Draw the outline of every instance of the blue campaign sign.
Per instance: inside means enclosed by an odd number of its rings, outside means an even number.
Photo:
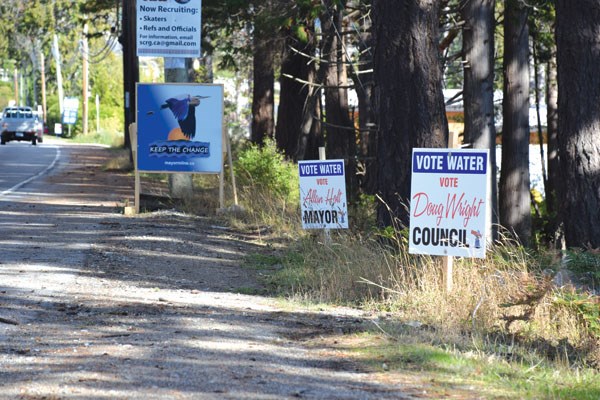
[[[223,145],[223,86],[202,84],[137,84],[138,167],[139,171],[166,172],[220,173],[222,169]]]

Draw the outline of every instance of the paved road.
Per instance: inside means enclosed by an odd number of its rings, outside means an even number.
[[[10,142],[0,147],[0,194],[1,196],[18,191],[21,187],[44,174],[50,169],[57,164],[61,156],[61,152],[58,146],[50,144],[41,144],[34,146],[29,143],[21,142]]]

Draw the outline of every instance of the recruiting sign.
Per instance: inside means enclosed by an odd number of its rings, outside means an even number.
[[[187,172],[220,173],[222,169],[223,145],[223,86],[202,84],[137,84],[137,93],[138,169],[142,171],[155,172]]]
[[[302,225],[304,229],[326,229],[348,228],[344,160],[327,160],[325,161],[299,161],[300,198],[302,217]]]
[[[201,0],[137,0],[137,55],[155,57],[181,57],[192,58],[201,56]]]
[[[413,149],[412,160],[412,173],[410,217],[409,253],[484,258],[486,247],[486,204],[488,180],[488,151],[476,149]]]

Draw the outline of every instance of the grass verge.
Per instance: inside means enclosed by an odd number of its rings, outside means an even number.
[[[431,398],[443,398],[449,396],[453,398],[520,399],[600,399],[600,381],[596,370],[585,368],[575,368],[549,363],[541,357],[531,353],[527,359],[509,360],[480,350],[475,342],[467,349],[461,350],[451,346],[433,345],[411,327],[393,339],[374,332],[364,333],[332,339],[332,346],[357,362],[367,366],[369,370],[378,374],[378,379],[385,381],[410,382],[422,392],[420,397]]]
[[[485,260],[455,259],[454,292],[446,293],[443,289],[440,261],[431,257],[409,255],[403,237],[381,239],[377,235],[361,237],[348,233],[334,233],[328,242],[320,234],[308,235],[294,242],[277,260],[283,266],[269,275],[270,283],[276,292],[290,299],[340,305],[350,305],[389,317],[383,328],[366,334],[337,337],[329,344],[346,352],[373,371],[387,375],[382,379],[414,379],[420,375],[419,383],[428,387],[429,396],[444,396],[445,391],[464,391],[486,398],[522,398],[591,399],[600,398],[598,366],[600,342],[598,331],[598,297],[572,286],[558,287],[553,282],[556,258],[532,253],[508,240],[493,246]]]

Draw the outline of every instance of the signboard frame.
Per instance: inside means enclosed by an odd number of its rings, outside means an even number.
[[[75,125],[77,121],[79,105],[79,99],[76,97],[64,97],[63,103],[62,124],[67,125]]]
[[[145,172],[165,173],[208,173],[218,174],[222,172],[223,165],[224,109],[224,86],[219,84],[169,83],[136,83],[136,110],[138,169]],[[192,116],[194,117],[195,128],[191,138],[186,137],[186,132],[182,132],[182,124]],[[198,98],[199,104],[193,105],[191,98]],[[188,111],[194,115],[183,115],[182,110]],[[181,108],[185,105],[186,109]]]
[[[213,165],[218,165],[218,168],[182,170],[178,168],[152,168],[148,169],[142,168],[143,172],[154,173],[194,173],[215,174],[219,175],[219,198],[220,210],[224,205],[224,178],[223,163],[227,152],[229,162],[233,187],[235,205],[237,205],[237,197],[235,179],[231,162],[231,150],[229,137],[224,128],[224,86],[220,84],[168,83],[137,83],[136,88],[136,122],[129,126],[129,131],[134,165],[135,185],[134,213],[139,213],[140,207],[140,194],[141,190],[140,177],[140,148],[148,157],[148,145],[153,139],[153,135],[157,132],[151,132],[142,123],[142,130],[151,136],[140,139],[139,127],[141,122],[149,120],[139,120],[140,115],[150,118],[157,115],[159,120],[163,118],[171,118],[171,126],[177,120],[176,113],[169,108],[166,100],[170,99],[169,94],[182,92],[187,95],[202,96],[202,88],[218,89],[219,95],[214,98],[221,101],[215,103],[218,107],[212,109],[212,116],[219,115],[218,129],[213,127],[213,138],[219,137],[219,144],[216,149],[212,149]],[[151,100],[145,99],[139,92],[140,87],[154,88],[150,91],[155,97]],[[186,143],[193,144],[192,140],[180,138],[180,140],[171,140],[185,147]],[[168,149],[164,156],[180,156]],[[156,124],[157,130],[160,134],[160,127],[166,125]],[[144,106],[140,111],[140,99]],[[207,111],[210,116],[211,110],[205,110],[204,117]],[[200,98],[200,105],[205,98]],[[169,89],[161,92],[161,88]],[[170,136],[173,130],[167,132]],[[161,111],[166,114],[161,116]],[[163,137],[166,131],[162,131]],[[169,142],[169,136],[165,142]],[[179,134],[183,133],[180,128]]]
[[[332,160],[310,160],[298,161],[302,225],[303,229],[348,229],[348,216],[345,180],[345,168],[343,159],[334,159]]]
[[[485,258],[486,248],[487,216],[487,194],[489,190],[489,149],[446,149],[414,148],[412,154],[411,197],[409,243],[409,253],[434,255]]]
[[[197,58],[201,57],[201,0],[164,0],[160,1],[136,0],[136,50],[137,56],[158,57],[168,57]]]

